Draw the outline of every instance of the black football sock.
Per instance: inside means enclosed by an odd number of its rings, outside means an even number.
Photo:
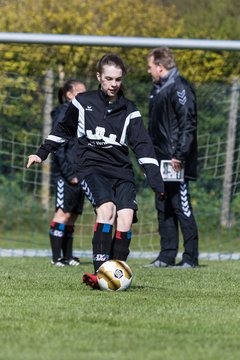
[[[73,256],[73,243],[74,229],[74,225],[66,225],[63,239],[62,244],[63,257],[67,259],[71,259]]]
[[[94,227],[94,232],[92,241],[93,253],[93,261],[94,269],[95,273],[96,273],[98,269],[104,262],[109,260],[110,256],[111,247],[112,239],[112,230],[113,226],[109,224],[101,223],[96,223]]]
[[[63,224],[52,221],[50,225],[50,229],[49,234],[52,251],[52,258],[55,263],[61,256],[62,242],[64,235],[65,225]]]
[[[132,233],[131,231],[124,232],[116,230],[113,241],[113,247],[111,252],[112,256],[112,259],[126,261],[129,254],[129,246],[131,241]]]

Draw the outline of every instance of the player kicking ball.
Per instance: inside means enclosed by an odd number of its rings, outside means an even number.
[[[122,86],[123,77],[126,73],[125,65],[119,56],[112,54],[106,54],[97,62],[97,78],[99,85],[97,90],[79,94],[73,99],[63,120],[50,134],[34,155],[28,157],[27,169],[34,163],[40,163],[47,158],[48,154],[55,151],[61,144],[77,135],[78,141],[76,146],[75,159],[78,166],[78,177],[85,195],[92,204],[96,215],[92,241],[94,274],[87,273],[83,274],[83,282],[95,289],[99,288],[96,273],[100,266],[106,261],[113,259],[126,261],[129,253],[129,248],[132,236],[131,228],[133,223],[137,221],[136,212],[137,212],[136,189],[132,164],[130,160],[128,146],[132,149],[139,163],[143,168],[151,187],[158,195],[160,199],[164,200],[164,187],[159,167],[151,140],[144,126],[141,115],[134,103],[125,97]]]

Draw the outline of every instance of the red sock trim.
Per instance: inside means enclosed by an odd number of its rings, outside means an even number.
[[[120,239],[122,239],[121,235],[121,231],[116,230],[116,236],[115,234],[116,239],[122,240]]]

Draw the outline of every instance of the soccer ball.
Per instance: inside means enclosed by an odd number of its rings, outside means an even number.
[[[101,290],[116,291],[120,291],[127,290],[131,284],[133,275],[131,270],[129,266],[124,261],[116,260],[110,260],[103,263],[98,270],[97,275],[98,283]]]

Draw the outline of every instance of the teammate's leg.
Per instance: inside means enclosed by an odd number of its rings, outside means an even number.
[[[63,255],[66,260],[67,264],[71,266],[78,266],[80,263],[79,257],[73,256],[73,248],[75,224],[79,215],[81,215],[83,211],[84,201],[85,196],[81,188],[80,184],[75,185],[67,184],[65,187],[65,200],[64,207],[65,205],[64,211],[69,212],[70,217],[66,217],[66,223],[65,234],[63,239],[63,243],[62,247]]]
[[[61,255],[62,245],[64,234],[65,228],[65,224],[52,220],[50,224],[50,228],[49,233],[50,241],[52,252],[52,259],[51,263],[54,265],[60,266],[64,266],[65,265]]]
[[[79,259],[73,257],[73,243],[75,226],[74,225],[77,219],[78,215],[79,214],[71,213],[68,219],[66,219],[66,224],[64,236],[62,246],[63,257],[65,258],[68,265],[74,266],[78,266],[80,263]]]

